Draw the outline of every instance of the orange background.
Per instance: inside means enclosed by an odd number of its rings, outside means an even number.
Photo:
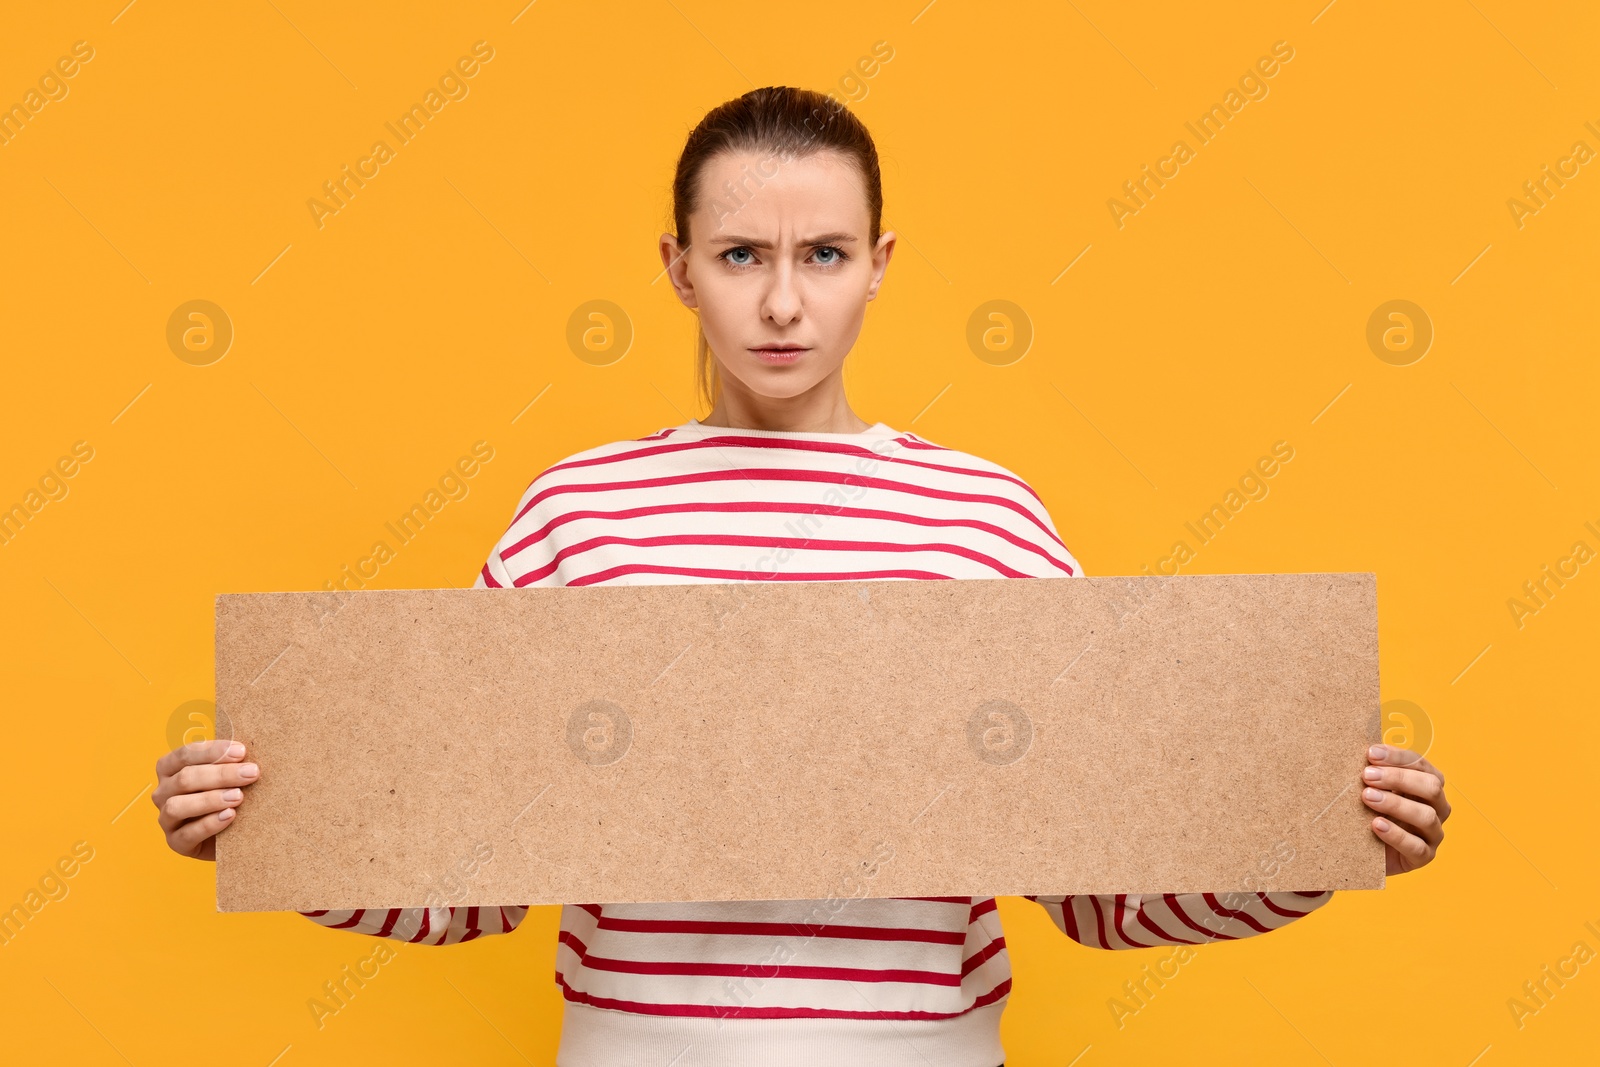
[[[1600,150],[1593,5],[1245,3],[1203,13],[1187,5],[826,3],[777,8],[699,0],[392,5],[355,12],[294,0],[218,5],[108,2],[20,6],[0,39],[0,104],[20,102],[79,40],[94,52],[0,149],[5,218],[0,507],[54,493],[0,549],[7,701],[0,906],[21,900],[78,841],[93,854],[0,952],[9,1054],[33,1063],[550,1062],[558,1036],[554,908],[536,909],[517,933],[450,949],[406,948],[319,1030],[306,1002],[376,944],[283,914],[217,914],[211,868],[168,852],[148,801],[155,759],[212,691],[213,598],[218,592],[318,588],[356,561],[480,439],[495,456],[370,583],[372,587],[468,586],[532,476],[572,452],[701,416],[692,389],[692,318],[657,275],[672,169],[686,132],[710,106],[764,83],[835,89],[876,135],[897,253],[847,369],[857,412],[1009,466],[1036,487],[1088,574],[1134,574],[1156,565],[1278,440],[1295,454],[1182,572],[1376,571],[1384,700],[1412,702],[1410,726],[1445,773],[1455,809],[1440,861],[1263,938],[1205,948],[1119,1029],[1107,1002],[1165,952],[1095,952],[1068,941],[1031,902],[1001,900],[1016,980],[1003,1032],[1013,1067],[1181,1062],[1549,1064],[1593,1057],[1600,993],[1600,870],[1595,857],[1593,648],[1600,597],[1592,560],[1520,620],[1510,602],[1581,541],[1600,549],[1593,307],[1600,168],[1585,164],[1534,214],[1508,205],[1581,142]],[[481,39],[494,56],[341,210],[317,223],[307,205]],[[1294,53],[1209,144],[1186,130],[1282,40]],[[633,338],[621,358],[570,348],[568,319],[591,299],[616,303]],[[168,346],[168,319],[192,299],[219,307],[234,335],[226,352]],[[1181,139],[1194,156],[1120,227],[1107,203]],[[989,300],[1008,300],[1027,352],[970,345],[972,314]],[[1399,330],[1433,328],[1429,349],[1368,345],[1369,319],[1393,299],[1416,306]],[[1586,964],[1520,1025],[1507,1003],[1582,943]],[[58,483],[47,475],[81,440],[93,455]],[[868,76],[850,74],[881,40],[894,52]]]

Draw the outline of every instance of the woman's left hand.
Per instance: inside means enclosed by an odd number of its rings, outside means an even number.
[[[1386,845],[1386,874],[1393,875],[1412,871],[1432,861],[1443,838],[1443,824],[1452,809],[1444,794],[1442,773],[1417,752],[1388,745],[1373,745],[1368,750],[1369,766],[1363,770],[1363,802],[1379,814],[1371,823],[1372,830]]]

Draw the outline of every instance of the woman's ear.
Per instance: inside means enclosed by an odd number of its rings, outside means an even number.
[[[690,247],[680,247],[676,236],[664,232],[660,238],[659,249],[665,270],[681,302],[687,307],[697,310],[698,306],[693,285],[687,274],[687,255]]]
[[[867,293],[867,300],[873,300],[882,282],[896,242],[897,234],[891,230],[881,234],[873,252],[872,265],[873,272]]]

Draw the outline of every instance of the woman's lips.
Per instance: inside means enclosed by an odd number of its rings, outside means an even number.
[[[794,363],[809,349],[798,347],[785,347],[781,348],[757,348],[749,350],[765,363],[777,365],[790,364]]]

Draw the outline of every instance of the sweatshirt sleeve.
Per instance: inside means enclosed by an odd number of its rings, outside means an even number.
[[[441,906],[383,909],[349,909],[299,912],[321,926],[416,944],[443,945],[462,943],[483,936],[510,932],[518,926],[528,910],[522,906]]]
[[[1275,930],[1325,905],[1333,897],[1332,889],[1314,892],[1293,891],[1166,894],[1030,895],[1026,897],[1043,906],[1058,928],[1075,941],[1089,947],[1111,950],[1235,940]]]
[[[1162,894],[1032,895],[1026,897],[1041,905],[1065,934],[1082,945],[1109,950],[1229,941],[1265,933],[1299,919],[1332,900],[1333,890],[1306,892],[1292,891]],[[1056,528],[1046,509],[1039,506],[1044,522],[1054,534]],[[1079,561],[1073,560],[1077,578],[1086,576]]]
[[[496,906],[426,906],[384,909],[345,909],[298,912],[303,916],[325,927],[410,943],[440,946],[467,942],[483,936],[509,933],[519,925],[528,909],[521,905]],[[512,588],[513,582],[500,557],[500,546],[497,542],[471,588]]]

